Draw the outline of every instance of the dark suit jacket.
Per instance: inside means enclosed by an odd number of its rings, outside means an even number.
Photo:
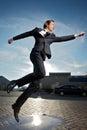
[[[50,57],[51,59],[51,54],[50,45],[54,42],[61,42],[75,39],[75,36],[73,35],[64,36],[60,37],[56,37],[54,33],[51,33],[44,37],[39,33],[42,29],[41,28],[37,28],[37,27],[31,31],[23,33],[23,34],[18,35],[14,37],[13,36],[13,40],[16,40],[31,36],[33,36],[35,39],[35,44],[33,50],[41,52],[43,49],[44,47],[45,53],[49,59]]]

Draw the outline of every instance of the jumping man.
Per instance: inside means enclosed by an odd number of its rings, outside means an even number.
[[[48,20],[44,23],[43,28],[44,29],[37,27],[30,31],[23,33],[12,38],[8,40],[8,42],[10,45],[13,41],[21,39],[28,37],[33,36],[35,40],[35,43],[33,48],[30,54],[30,59],[33,65],[33,73],[31,73],[21,78],[16,80],[12,80],[7,86],[7,92],[10,93],[16,85],[19,87],[23,86],[24,85],[29,83],[30,84],[28,88],[20,95],[16,101],[12,106],[12,108],[14,112],[14,116],[17,122],[19,122],[19,120],[18,115],[21,107],[30,95],[36,90],[37,90],[37,84],[38,80],[45,77],[45,71],[44,62],[46,58],[46,57],[50,59],[51,58],[51,54],[50,45],[55,42],[62,42],[72,40],[76,38],[84,35],[84,32],[76,33],[78,34],[70,35],[66,36],[58,37],[53,33],[51,32],[54,30],[54,26],[55,24],[54,20]]]

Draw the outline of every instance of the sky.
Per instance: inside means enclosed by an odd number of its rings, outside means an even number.
[[[49,61],[47,58],[44,64],[45,64],[46,71],[46,75],[49,75],[49,72],[71,72],[72,75],[86,75],[87,73],[87,15],[87,1],[85,0],[52,0],[54,1],[48,0],[14,0],[0,0],[0,75],[4,76],[10,80],[17,79],[22,77],[27,74],[32,72],[33,71],[33,67],[29,57],[31,51],[34,45],[35,41],[33,37],[29,37],[24,39],[14,41],[12,44],[8,44],[8,39],[12,38],[12,37],[25,32],[28,31],[32,30],[33,28],[38,27],[42,28],[45,21],[49,19],[53,19],[55,22],[55,28],[53,32],[54,32],[56,36],[62,36],[69,35],[77,33],[81,31],[85,31],[85,35],[83,37],[75,38],[77,39],[71,41],[54,43],[51,45],[52,57]]]

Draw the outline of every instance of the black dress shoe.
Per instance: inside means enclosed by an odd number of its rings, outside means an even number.
[[[7,86],[7,93],[10,93],[16,85],[16,81],[14,80],[12,80]]]
[[[16,107],[14,103],[12,106],[12,108],[14,112],[14,116],[16,121],[19,122],[19,117],[18,116],[20,109],[21,108]]]

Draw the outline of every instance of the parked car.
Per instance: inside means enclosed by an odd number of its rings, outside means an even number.
[[[87,90],[85,90],[73,85],[65,85],[61,86],[59,88],[55,88],[55,94],[60,94],[62,97],[65,93],[66,94],[76,95],[87,96]]]

